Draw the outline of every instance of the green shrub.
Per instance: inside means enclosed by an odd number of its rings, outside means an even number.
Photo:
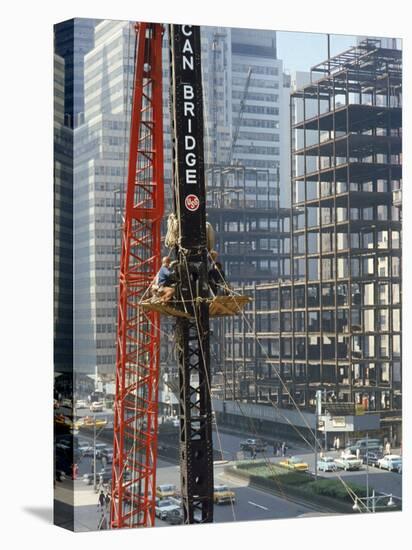
[[[323,480],[315,481],[308,485],[306,489],[315,494],[347,501],[353,501],[353,498],[340,480],[335,479],[331,480],[327,480]],[[366,496],[366,490],[365,488],[352,483],[348,483],[346,484],[357,496],[362,498]]]
[[[304,472],[294,472],[272,463],[268,463],[264,460],[254,461],[243,461],[236,464],[238,470],[244,471],[246,473],[250,476],[256,478],[261,478],[274,481],[275,482],[280,481],[280,482],[291,486],[305,484],[313,480],[312,476]]]

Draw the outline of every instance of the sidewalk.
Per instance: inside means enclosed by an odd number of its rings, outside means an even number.
[[[54,497],[57,500],[65,504],[76,507],[83,506],[90,506],[92,505],[97,506],[99,493],[94,490],[92,486],[86,486],[83,482],[79,481],[74,484],[74,492],[71,487],[56,486]]]

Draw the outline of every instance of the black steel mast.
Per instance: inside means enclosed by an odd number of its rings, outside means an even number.
[[[176,249],[179,279],[176,299],[182,301],[191,318],[177,318],[176,335],[179,375],[181,493],[185,523],[204,523],[213,521],[213,462],[209,336],[209,309],[205,300],[208,296],[208,261],[207,252],[203,134],[203,108],[201,62],[200,27],[188,25],[169,25],[171,81],[171,126],[173,157],[173,175],[174,207],[179,226],[179,243]]]

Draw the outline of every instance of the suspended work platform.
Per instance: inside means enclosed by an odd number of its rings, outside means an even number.
[[[239,314],[252,299],[248,296],[236,295],[228,295],[226,296],[217,296],[207,300],[209,307],[209,317],[231,316]],[[146,311],[155,311],[160,313],[163,315],[168,315],[176,317],[181,317],[190,319],[195,316],[191,314],[192,302],[188,303],[186,308],[183,307],[184,304],[173,301],[173,300],[163,305],[160,301],[153,301],[152,299],[142,302],[141,307]]]

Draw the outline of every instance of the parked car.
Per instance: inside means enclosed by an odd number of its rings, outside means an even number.
[[[372,451],[383,452],[383,445],[381,439],[371,438],[362,438],[351,444],[346,448],[352,453],[350,454],[356,455],[358,449],[361,457],[367,451]]]
[[[334,459],[335,463],[337,467],[346,471],[349,470],[357,470],[361,469],[362,465],[362,460],[357,458],[355,455],[345,454],[341,456]]]
[[[382,453],[378,451],[366,451],[362,458],[364,464],[368,464],[368,465],[376,467],[379,459],[382,458]]]
[[[243,451],[252,451],[253,449],[257,452],[263,452],[266,450],[267,446],[266,442],[263,441],[259,439],[252,439],[250,438],[240,443],[240,450]]]
[[[309,467],[307,463],[303,461],[300,457],[296,456],[291,456],[293,457],[283,459],[283,460],[278,463],[280,466],[296,471],[308,471]]]
[[[102,412],[104,409],[104,403],[101,401],[96,401],[90,404],[90,411],[93,412]]]
[[[167,513],[173,510],[177,510],[180,511],[180,507],[172,501],[169,499],[158,499],[156,500],[155,509],[155,515],[160,519],[165,520],[166,518]]]
[[[112,469],[110,466],[106,468],[102,468],[96,472],[96,481],[98,485],[111,483],[112,479]],[[83,475],[83,482],[88,485],[93,485],[94,476],[92,472]],[[131,477],[130,472],[124,471],[124,481],[129,481]]]
[[[172,484],[164,484],[156,487],[156,496],[161,499],[170,497],[174,497],[177,496],[178,492],[176,486]]]
[[[164,516],[165,521],[171,525],[177,525],[182,523],[183,521],[183,516],[182,511],[178,508],[174,508],[166,512],[165,517]]]
[[[318,463],[317,467],[319,471],[328,472],[332,471],[332,472],[337,470],[337,467],[333,458],[328,456],[324,456],[326,457],[321,457],[318,459]]]
[[[78,409],[86,409],[88,406],[86,400],[77,400],[75,404],[75,408]]]
[[[226,485],[218,485],[214,487],[214,503],[218,504],[231,503],[235,503],[236,500],[234,491],[230,490]]]
[[[389,471],[399,471],[399,468],[402,472],[402,457],[398,455],[393,455],[389,454],[384,456],[377,461],[377,466],[382,469],[386,469]]]

